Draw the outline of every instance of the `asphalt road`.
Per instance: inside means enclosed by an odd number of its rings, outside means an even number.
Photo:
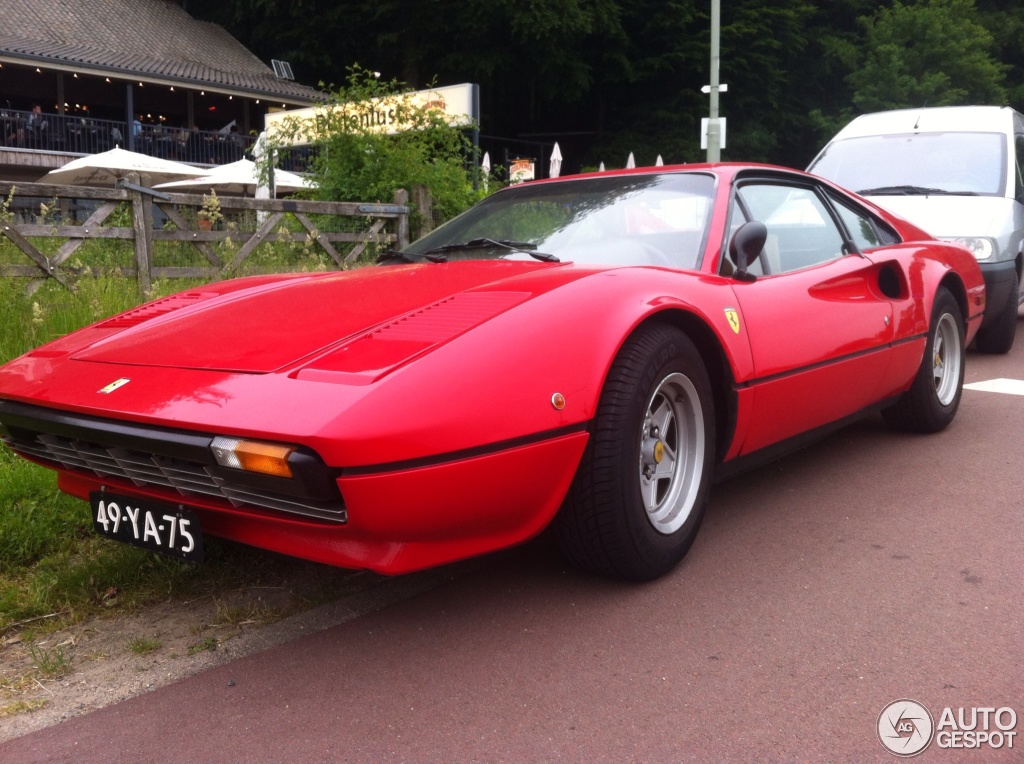
[[[624,585],[586,576],[566,566],[545,540],[487,559],[469,574],[346,623],[239,660],[143,696],[0,745],[0,762],[433,762],[894,762],[876,732],[880,712],[889,702],[908,697],[926,705],[939,725],[944,709],[982,707],[1015,709],[1018,734],[1024,726],[1024,395],[968,390],[955,423],[940,435],[921,437],[893,434],[878,417],[868,419],[796,455],[717,487],[702,530],[689,556],[675,572],[649,585]],[[1024,762],[1024,738],[1007,747],[943,749],[934,741],[916,762]],[[1008,356],[968,356],[967,382],[1024,378],[1024,340]]]

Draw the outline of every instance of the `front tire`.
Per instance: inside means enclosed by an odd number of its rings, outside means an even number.
[[[627,340],[614,363],[601,396],[594,429],[576,477],[556,521],[559,541],[564,554],[579,567],[595,573],[636,581],[651,580],[671,570],[689,550],[699,528],[708,493],[715,450],[715,423],[714,402],[707,370],[696,346],[682,331],[662,323],[643,326]]]
[[[940,287],[936,294],[928,337],[922,362],[911,388],[890,407],[883,410],[883,416],[890,425],[896,429],[913,432],[930,433],[938,432],[950,424],[954,418],[961,399],[965,367],[964,324],[959,305],[948,290]]]
[[[1014,271],[1007,301],[1002,311],[991,324],[980,329],[977,334],[975,344],[977,349],[982,352],[996,354],[1004,354],[1009,352],[1013,345],[1017,326],[1019,291],[1019,281]]]

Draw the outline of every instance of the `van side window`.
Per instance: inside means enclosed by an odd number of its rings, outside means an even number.
[[[1015,136],[1015,152],[1016,156],[1015,167],[1015,188],[1014,195],[1017,200],[1024,201],[1024,135],[1019,134]]]

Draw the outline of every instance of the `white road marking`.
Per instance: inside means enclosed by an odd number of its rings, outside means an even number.
[[[1001,378],[997,379],[989,380],[964,385],[965,389],[975,390],[985,392],[991,392],[1024,396],[1024,380],[1017,380]]]

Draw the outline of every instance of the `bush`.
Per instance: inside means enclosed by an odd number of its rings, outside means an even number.
[[[435,208],[446,219],[469,207],[484,195],[479,182],[475,151],[463,127],[448,125],[442,111],[415,102],[412,92],[396,81],[382,82],[372,73],[354,66],[350,71],[347,85],[331,94],[327,104],[316,110],[313,122],[288,118],[271,138],[271,143],[311,142],[318,149],[313,153],[312,168],[318,186],[308,193],[312,198],[331,201],[391,202],[397,189],[405,189],[411,196],[414,186],[425,186],[431,194]],[[385,132],[385,124],[398,122],[407,128],[390,135]]]

